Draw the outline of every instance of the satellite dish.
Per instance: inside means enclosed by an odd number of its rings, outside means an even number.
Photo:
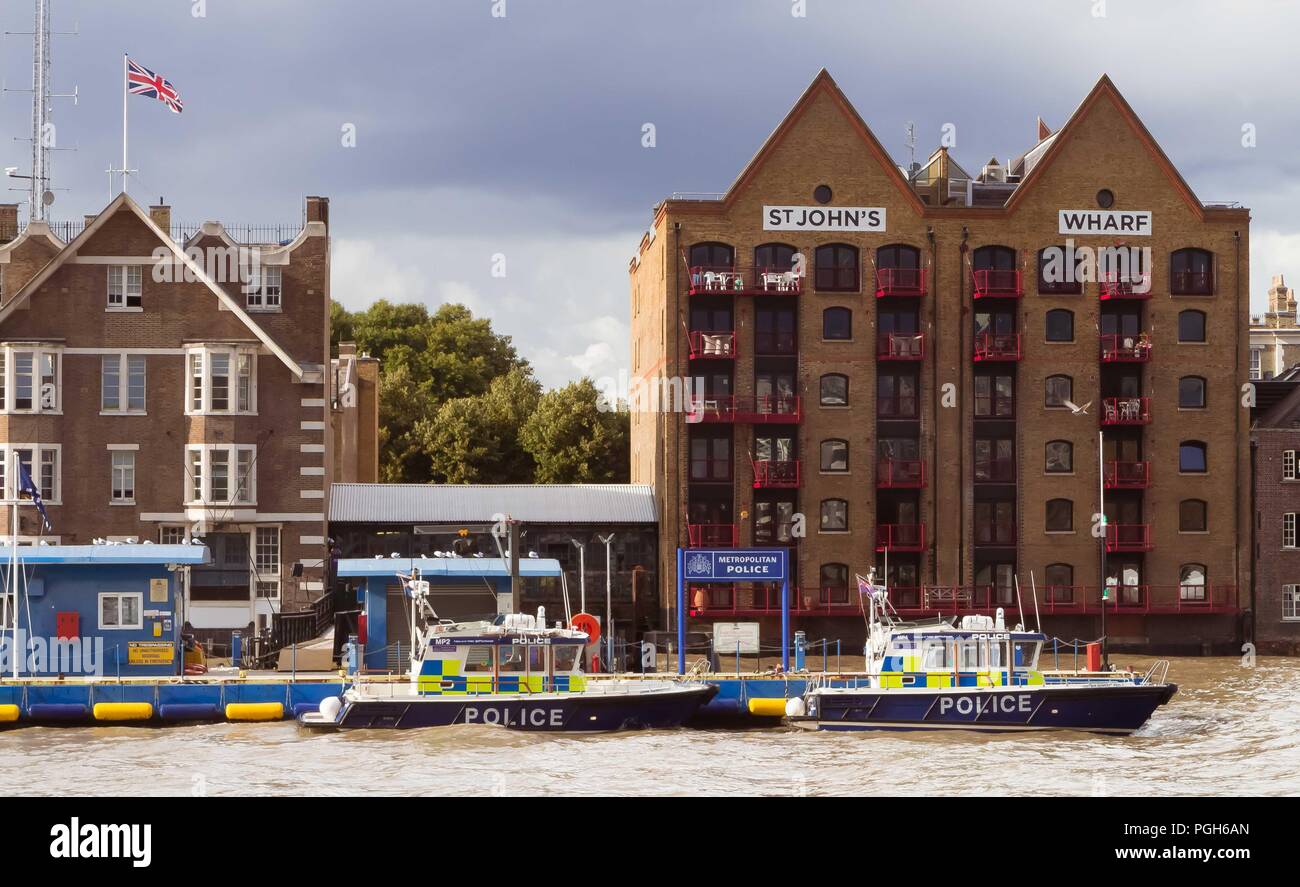
[[[55,200],[54,192],[47,190],[42,193],[42,201],[43,205],[48,206],[52,205]]]

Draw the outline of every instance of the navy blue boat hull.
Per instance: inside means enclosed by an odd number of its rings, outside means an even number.
[[[404,729],[472,724],[481,724],[535,732],[607,732],[629,729],[657,729],[678,727],[692,717],[698,709],[717,693],[717,687],[704,685],[670,692],[621,695],[576,693],[572,695],[535,698],[428,697],[423,699],[359,700],[345,704],[333,726],[337,728],[377,728]],[[300,719],[304,725],[318,727],[322,724]]]
[[[800,727],[831,731],[870,730],[923,730],[956,729],[988,732],[1058,730],[1129,734],[1143,726],[1158,707],[1168,702],[1176,691],[1176,685],[1128,685],[1106,686],[1043,686],[958,692],[897,689],[867,690],[815,695],[816,710],[790,721]]]

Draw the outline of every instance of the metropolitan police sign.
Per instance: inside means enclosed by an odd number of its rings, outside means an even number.
[[[886,209],[882,207],[810,207],[765,205],[763,209],[764,231],[834,231],[857,232],[885,232]]]
[[[725,549],[721,550],[690,550],[685,553],[684,580],[709,581],[776,582],[786,579],[786,551],[779,549]]]

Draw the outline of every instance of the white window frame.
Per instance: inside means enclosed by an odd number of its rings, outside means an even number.
[[[148,370],[146,356],[142,354],[132,354],[124,352],[116,354],[101,354],[100,415],[145,415],[147,411]],[[105,365],[113,361],[117,361],[117,406],[113,407],[105,404]],[[133,361],[137,362],[142,370],[142,383],[141,402],[139,406],[131,406],[131,369]]]
[[[186,415],[257,415],[257,348],[250,346],[195,346],[186,349],[185,364],[184,411]],[[226,357],[228,369],[226,392],[227,408],[213,409],[213,395],[212,358],[215,354]],[[247,377],[247,391],[242,383]]]
[[[158,540],[159,544],[185,544],[185,540],[189,539],[189,529],[184,525],[162,525],[159,527]],[[177,541],[171,542],[167,541],[167,534],[172,531],[179,532],[181,538]]]
[[[62,445],[45,443],[38,444],[15,442],[0,443],[0,497],[0,502],[6,504],[33,505],[32,500],[18,497],[15,473],[12,470],[12,455],[14,451],[28,450],[32,452],[31,470],[33,482],[40,488],[42,483],[41,469],[44,462],[44,453],[54,453],[54,469],[51,481],[50,495],[46,495],[46,489],[41,489],[43,503],[48,506],[62,504],[61,495]]]
[[[1252,380],[1262,380],[1262,348],[1250,348],[1250,355],[1249,378]]]
[[[279,525],[258,525],[253,528],[250,540],[253,566],[253,581],[255,597],[265,600],[279,600],[281,595],[281,580],[283,569],[283,528]],[[260,539],[263,533],[274,533],[274,563],[262,563],[262,547]]]
[[[1293,481],[1297,479],[1296,472],[1296,450],[1286,450],[1282,452],[1282,480],[1287,481]]]
[[[1281,617],[1283,622],[1300,622],[1300,585],[1294,584],[1283,584],[1282,589],[1282,612]]]
[[[259,263],[246,288],[246,307],[251,310],[266,312],[279,312],[282,308],[283,280],[283,267]]]
[[[184,462],[184,501],[189,506],[256,506],[256,446],[251,444],[192,444],[185,447]],[[227,467],[227,497],[219,500],[212,497],[212,453],[218,450],[225,455]],[[241,453],[245,454],[248,462],[248,479],[242,493],[237,498],[235,494],[240,491],[239,466]],[[195,484],[193,473],[194,460],[196,453],[199,461],[198,491],[202,494],[198,499],[194,498]]]
[[[143,594],[138,592],[101,592],[98,596],[97,618],[99,630],[142,630],[144,626],[143,601]],[[135,602],[136,622],[131,624],[106,625],[104,619],[104,606],[106,599],[117,599],[119,607],[119,619],[121,612],[121,604],[122,600],[134,598]]]
[[[107,267],[106,312],[141,312],[143,308],[142,295],[143,267],[139,265],[111,265]]]
[[[1283,549],[1292,549],[1296,548],[1297,534],[1297,513],[1293,512],[1283,513],[1282,546]]]
[[[137,483],[138,479],[136,453],[135,449],[114,448],[110,447],[109,451],[110,461],[110,505],[134,505],[136,500]],[[129,471],[131,496],[119,496],[119,470],[123,473],[124,479],[120,486],[125,492],[125,475]],[[129,457],[129,466],[118,466],[119,457]]]
[[[63,349],[39,343],[7,343],[0,346],[0,414],[62,414]],[[30,387],[32,406],[18,409],[15,404],[18,374],[16,357],[21,354],[31,354]],[[54,376],[54,385],[47,398],[42,379],[42,364],[50,360]]]

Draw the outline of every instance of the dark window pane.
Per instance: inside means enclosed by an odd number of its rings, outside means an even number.
[[[823,314],[823,338],[830,340],[848,340],[852,338],[852,313],[849,309],[840,307],[826,308]]]
[[[1045,405],[1049,407],[1058,407],[1065,406],[1066,401],[1072,401],[1072,379],[1067,376],[1049,376],[1045,381]]]
[[[821,442],[821,470],[831,472],[844,472],[848,470],[848,445],[846,441],[840,440],[829,440]]]
[[[815,253],[815,288],[820,291],[856,291],[860,288],[858,273],[859,268],[858,251],[855,247],[841,244],[832,244],[818,247]]]
[[[1045,465],[1045,470],[1050,473],[1068,473],[1073,471],[1072,460],[1072,444],[1067,441],[1053,441],[1046,444]]]
[[[734,249],[726,244],[716,243],[701,243],[692,245],[689,252],[689,263],[692,267],[699,266],[721,268],[730,268],[734,266]]]
[[[1074,338],[1074,317],[1073,312],[1063,309],[1057,309],[1046,312],[1046,340],[1050,342],[1072,342]]]
[[[1070,499],[1050,499],[1046,504],[1046,530],[1051,531],[1069,531],[1073,529],[1073,503]]]
[[[1205,408],[1205,380],[1200,377],[1189,376],[1181,378],[1179,382],[1179,407],[1184,408]]]
[[[1179,313],[1178,326],[1179,342],[1202,342],[1206,341],[1205,313],[1191,309]]]
[[[835,374],[829,374],[821,377],[820,388],[820,401],[821,405],[841,406],[848,405],[848,380],[846,376]]]
[[[1207,472],[1207,465],[1206,444],[1192,441],[1180,444],[1179,468],[1180,472],[1203,473]]]
[[[1207,504],[1204,500],[1191,499],[1180,502],[1179,515],[1180,531],[1187,532],[1202,532],[1207,530]]]
[[[792,269],[794,257],[797,251],[795,247],[785,244],[774,243],[761,245],[755,248],[755,262],[756,270],[788,271]]]

